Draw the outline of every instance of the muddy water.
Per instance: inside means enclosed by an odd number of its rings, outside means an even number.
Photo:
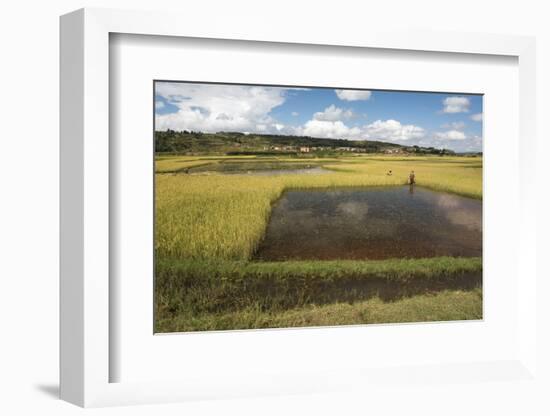
[[[367,259],[412,258],[443,256],[455,256],[476,257],[482,254],[482,201],[450,194],[435,192],[421,187],[399,187],[369,188],[352,188],[323,190],[287,191],[274,206],[265,237],[254,258],[261,260],[310,259]]]

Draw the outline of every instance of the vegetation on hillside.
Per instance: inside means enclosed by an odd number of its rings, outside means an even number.
[[[437,149],[433,147],[407,146],[380,141],[362,140],[331,139],[302,136],[274,135],[247,134],[234,132],[205,133],[201,132],[168,130],[155,132],[155,152],[160,153],[198,155],[202,154],[235,155],[263,155],[298,154],[303,156],[309,154],[362,153],[381,153],[390,152],[398,154],[421,154],[452,155],[453,151],[446,149]]]

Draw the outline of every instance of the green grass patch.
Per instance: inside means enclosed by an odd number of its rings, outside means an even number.
[[[469,290],[481,287],[481,258],[461,258],[441,257],[428,259],[365,261],[299,261],[277,262],[216,262],[165,260],[158,262],[156,268],[156,309],[157,323],[169,321],[184,316],[217,315],[249,310],[253,306],[254,310],[264,313],[280,312],[313,304],[318,305],[346,302],[351,303],[373,298],[391,301],[428,293],[435,293],[447,289]]]
[[[482,319],[483,306],[481,287],[470,291],[448,290],[432,294],[425,294],[390,302],[378,298],[352,303],[339,302],[327,305],[310,304],[302,307],[281,311],[265,311],[253,305],[238,311],[208,314],[181,314],[177,316],[158,318],[156,332],[181,332],[205,330],[224,330],[301,327],[393,323],[442,321]]]

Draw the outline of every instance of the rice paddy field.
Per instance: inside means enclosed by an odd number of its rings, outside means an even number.
[[[418,185],[435,191],[449,193],[477,200],[482,200],[482,157],[357,156],[324,158],[228,157],[161,156],[156,158],[155,193],[156,212],[155,227],[155,332],[170,332],[400,322],[417,321],[482,319],[481,257],[445,257],[375,260],[346,260],[256,261],[254,255],[265,236],[273,206],[287,190],[375,187],[393,187],[407,185],[409,171],[415,170]],[[278,164],[300,168],[322,167],[323,174],[292,173],[284,175],[254,175],[264,165],[276,170]],[[232,163],[231,173],[218,169]]]

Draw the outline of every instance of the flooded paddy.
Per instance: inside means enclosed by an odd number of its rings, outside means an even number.
[[[240,174],[268,176],[288,175],[293,174],[319,174],[331,172],[314,163],[300,163],[296,162],[290,163],[283,163],[275,161],[273,162],[241,162],[221,163],[209,164],[188,169],[187,173],[195,174],[196,173],[209,173]]]
[[[418,187],[400,186],[379,188],[352,188],[286,191],[274,205],[266,234],[255,255],[257,260],[356,259],[418,258],[443,256],[466,257],[480,257],[482,253],[482,201]]]

